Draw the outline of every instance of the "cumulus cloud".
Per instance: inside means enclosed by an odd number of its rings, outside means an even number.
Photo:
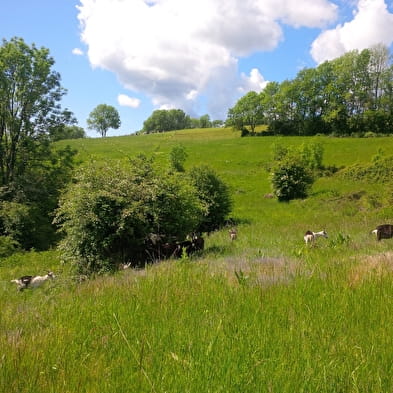
[[[267,84],[268,83],[262,75],[257,68],[253,68],[250,72],[249,76],[243,73],[241,75],[242,85],[238,88],[239,92],[243,93],[244,94],[250,91],[252,91],[259,92],[263,90]]]
[[[83,51],[79,48],[75,48],[72,50],[72,54],[79,56],[82,56],[84,54]]]
[[[140,105],[140,100],[136,98],[130,97],[127,95],[123,94],[119,94],[117,98],[119,105],[128,107],[133,108],[138,108]]]
[[[226,86],[239,86],[237,64],[240,57],[249,55],[255,52],[275,49],[283,37],[282,24],[322,28],[336,19],[337,8],[330,0],[148,0],[80,0],[78,17],[81,25],[81,39],[87,45],[89,60],[93,67],[98,67],[114,72],[124,87],[147,95],[156,107],[177,107],[191,112],[197,108],[199,98],[208,96],[209,92],[222,88],[231,95]],[[258,84],[263,77],[252,72],[249,77],[240,77],[240,83]],[[230,102],[227,94],[221,94],[223,100],[217,100],[217,96],[207,105],[211,108]]]
[[[384,0],[359,0],[352,20],[336,27],[336,28],[324,31],[313,43],[311,49],[311,54],[314,60],[318,63],[338,57],[351,50],[357,49],[360,50],[382,43],[389,47],[393,41],[393,14],[390,13]]]

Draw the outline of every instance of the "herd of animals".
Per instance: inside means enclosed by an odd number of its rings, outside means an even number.
[[[204,241],[203,237],[194,234],[190,239],[182,242],[162,243],[160,238],[152,237],[149,240],[149,246],[147,251],[160,259],[175,257],[173,258],[179,258],[183,255],[184,251],[188,256],[193,253],[204,249]],[[26,275],[10,281],[16,284],[19,291],[29,288],[35,288],[41,286],[45,281],[56,278],[53,272],[49,272],[43,276],[38,276]],[[389,224],[384,224],[376,227],[371,233],[376,235],[377,240],[385,239],[389,239],[393,237],[393,225]],[[316,232],[308,230],[304,235],[304,240],[306,244],[313,244],[318,237],[328,238],[328,233],[324,230]],[[230,241],[233,241],[237,239],[237,230],[233,228],[229,230]],[[129,263],[127,264],[121,265],[121,269],[126,269],[132,265]]]

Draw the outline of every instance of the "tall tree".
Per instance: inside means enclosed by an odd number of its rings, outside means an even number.
[[[42,141],[47,138],[51,130],[61,124],[75,122],[70,111],[61,111],[59,103],[66,91],[60,86],[60,75],[51,69],[55,62],[46,48],[38,48],[34,45],[28,46],[23,39],[14,37],[10,41],[4,40],[0,49],[0,186],[7,186],[24,174],[27,161],[35,161],[35,155],[42,152]]]
[[[121,123],[119,114],[117,110],[112,106],[104,104],[100,104],[89,114],[89,118],[87,120],[88,128],[95,130],[100,133],[102,137],[106,137],[107,132],[110,128],[117,129],[120,127]]]
[[[236,129],[241,130],[247,126],[250,127],[251,132],[254,132],[257,125],[262,123],[264,115],[261,98],[258,93],[254,91],[250,91],[244,96],[239,99],[235,105],[235,106],[229,109],[228,114],[227,123]]]
[[[66,125],[75,123],[72,113],[67,110],[62,110],[59,103],[66,90],[60,86],[60,75],[51,69],[55,62],[46,48],[37,48],[34,44],[29,46],[20,38],[13,38],[9,41],[4,40],[0,49],[0,236],[10,237],[26,249],[33,247],[37,249],[47,248],[56,239],[51,214],[56,207],[60,191],[70,178],[75,152],[68,148],[61,150],[54,149],[51,143],[51,136],[55,131]]]

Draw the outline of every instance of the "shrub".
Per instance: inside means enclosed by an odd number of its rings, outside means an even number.
[[[184,165],[188,155],[183,145],[178,145],[173,147],[170,153],[170,159],[171,165],[173,169],[174,170],[178,172],[185,172]]]
[[[5,258],[11,255],[16,252],[19,248],[19,243],[14,239],[10,236],[0,236],[0,258]]]
[[[232,202],[228,186],[222,181],[212,169],[207,166],[193,167],[189,173],[189,177],[197,191],[197,195],[204,205],[206,210],[201,223],[198,228],[198,232],[210,232],[220,227],[225,221],[232,208]]]
[[[181,239],[194,230],[200,222],[203,209],[194,189],[184,176],[177,173],[167,174],[155,168],[153,161],[142,156],[125,165],[120,162],[92,163],[80,169],[76,176],[75,183],[71,185],[63,196],[55,220],[64,235],[60,248],[65,259],[71,261],[84,273],[114,269],[120,263],[131,261],[135,264],[143,262],[146,257],[144,249],[145,240],[151,233],[164,235],[168,237]]]
[[[271,171],[271,182],[274,193],[280,201],[288,201],[294,199],[307,197],[309,190],[314,182],[315,176],[323,174],[325,168],[323,165],[323,157],[324,151],[323,146],[319,143],[312,142],[307,144],[303,144],[296,148],[290,148],[277,144],[273,144],[273,159],[275,163],[267,169]],[[324,173],[327,174],[335,168],[331,168]]]
[[[271,176],[272,188],[279,201],[288,201],[294,199],[306,197],[311,186],[314,180],[311,171],[300,161],[293,160],[287,159],[289,160],[280,161],[273,169]]]

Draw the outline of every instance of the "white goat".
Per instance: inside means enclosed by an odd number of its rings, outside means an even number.
[[[229,230],[229,234],[231,241],[235,240],[237,237],[237,230],[235,228],[231,228],[233,229]]]
[[[13,282],[17,284],[19,292],[20,291],[21,291],[28,288],[35,288],[43,284],[46,280],[55,278],[55,276],[53,272],[49,272],[44,276],[31,276],[29,275],[23,276],[18,279],[11,280],[11,282]]]
[[[316,238],[319,237],[323,237],[328,238],[328,236],[325,230],[317,232],[314,232],[307,230],[304,236],[304,239],[306,244],[310,243],[313,244]]]

